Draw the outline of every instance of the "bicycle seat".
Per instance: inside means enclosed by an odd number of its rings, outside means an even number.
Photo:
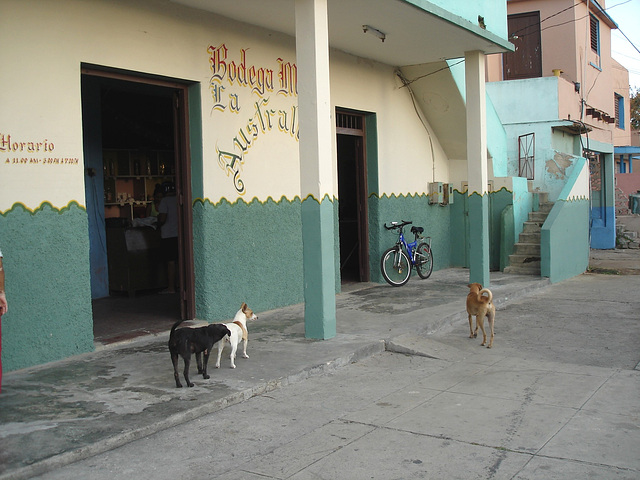
[[[415,235],[421,234],[424,232],[424,228],[422,227],[418,227],[414,226],[411,228],[411,232]]]

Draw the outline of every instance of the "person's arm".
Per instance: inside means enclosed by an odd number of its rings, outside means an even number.
[[[4,314],[8,311],[5,289],[5,275],[2,262],[2,257],[0,257],[0,316]]]

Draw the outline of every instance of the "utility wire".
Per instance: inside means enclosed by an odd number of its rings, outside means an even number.
[[[536,32],[518,34],[524,31],[542,24],[544,22],[566,11],[574,8],[582,3],[580,0],[579,2],[571,6],[561,10],[543,19],[537,24],[527,26],[510,34],[509,38],[524,36],[532,34]],[[571,20],[557,24],[548,26],[540,29],[541,32],[547,29],[563,25],[574,22],[576,22],[588,17],[591,14],[590,13],[580,18]],[[617,29],[637,52],[640,53],[640,50],[617,25]],[[608,11],[616,7],[623,5],[632,1],[633,0],[628,0],[606,8],[604,10]]]
[[[519,35],[517,34],[534,27],[539,26],[544,22],[565,12],[574,8],[584,2],[580,1],[540,20],[540,22],[534,25],[529,25],[508,35],[510,39],[528,35],[528,34]],[[411,80],[404,78],[402,87],[407,87],[414,82],[421,79],[451,68],[452,67],[464,62],[464,58],[452,65],[444,67],[435,71],[415,78]],[[588,17],[590,13],[578,19],[574,19],[557,24],[548,26],[539,30],[541,32],[547,29],[578,21]],[[640,53],[640,51],[619,27],[616,29],[624,36],[634,49]],[[623,5],[632,1],[633,0],[627,0],[607,8],[604,10],[608,10]]]
[[[422,75],[411,80],[406,79],[404,76],[400,77],[400,75],[398,75],[401,79],[403,84],[401,88],[407,87],[411,84],[418,80],[438,73],[442,71],[448,70],[452,67],[464,62],[466,60],[462,59],[452,65],[448,65],[432,72]]]

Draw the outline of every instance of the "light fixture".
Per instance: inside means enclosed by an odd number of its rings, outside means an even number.
[[[364,33],[368,33],[378,38],[383,42],[385,41],[386,35],[386,34],[379,30],[368,25],[363,25],[362,27]]]

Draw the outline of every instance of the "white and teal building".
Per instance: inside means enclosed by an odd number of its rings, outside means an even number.
[[[517,225],[535,205],[526,180],[509,172],[507,134],[485,91],[486,55],[508,51],[506,1],[338,0],[137,0],[4,0],[0,7],[0,232],[10,308],[3,320],[2,353],[4,370],[13,370],[94,350],[92,301],[113,294],[113,271],[125,258],[108,249],[123,221],[143,216],[156,184],[173,180],[179,197],[181,305],[182,318],[216,321],[230,318],[243,300],[259,311],[305,302],[306,337],[330,340],[336,333],[335,296],[344,280],[380,282],[379,255],[395,241],[383,227],[384,222],[404,219],[426,228],[435,253],[435,268],[468,267],[470,280],[490,285],[489,270],[500,268],[500,256],[512,246],[516,233],[501,234],[503,224]],[[573,185],[566,194],[567,204],[586,195]],[[140,286],[157,287],[150,278],[136,279]]]

